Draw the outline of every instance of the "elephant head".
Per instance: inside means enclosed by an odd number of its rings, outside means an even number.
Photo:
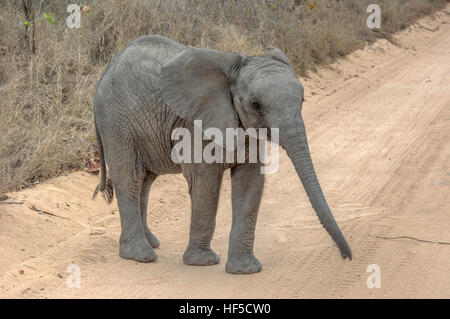
[[[219,128],[224,132],[226,128],[279,128],[279,143],[286,151],[294,166],[315,211],[320,221],[337,245],[343,258],[352,258],[352,253],[331,212],[322,191],[312,163],[304,124],[301,113],[304,89],[297,77],[288,58],[277,48],[269,47],[264,56],[247,56],[191,47],[188,47],[161,68],[161,90],[164,102],[179,116],[188,120],[202,119],[204,129],[211,127]]]

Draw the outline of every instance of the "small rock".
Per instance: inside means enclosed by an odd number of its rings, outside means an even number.
[[[23,290],[22,293],[23,294],[24,294],[29,291],[31,290],[31,288],[27,288]]]

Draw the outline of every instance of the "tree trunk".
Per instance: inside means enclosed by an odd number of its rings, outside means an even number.
[[[27,47],[32,54],[35,54],[36,49],[35,48],[35,27],[34,18],[33,1],[31,0],[22,0],[22,2],[25,18],[26,23],[25,26],[25,33],[24,35],[25,43]],[[31,32],[30,29],[30,24],[31,26]]]

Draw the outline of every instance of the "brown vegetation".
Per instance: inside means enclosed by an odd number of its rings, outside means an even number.
[[[366,25],[367,5],[374,0],[347,0],[299,1],[295,1],[215,0],[129,0],[84,1],[89,8],[82,11],[80,30],[66,28],[67,6],[73,0],[46,0],[33,2],[34,18],[32,40],[29,33],[21,1],[10,0],[0,6],[0,122],[0,192],[21,188],[37,180],[56,175],[69,170],[82,168],[96,150],[92,114],[92,98],[96,83],[105,66],[116,53],[133,39],[146,34],[161,34],[185,44],[248,54],[258,54],[268,45],[277,46],[289,56],[297,72],[303,75],[317,65],[327,63],[381,37],[388,38],[395,32],[414,22],[417,18],[442,8],[449,0],[378,0],[382,11],[382,25],[380,30],[370,30]],[[55,25],[41,17],[44,12],[53,14]],[[28,48],[30,39],[36,47]]]

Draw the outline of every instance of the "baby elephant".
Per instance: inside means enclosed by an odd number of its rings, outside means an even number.
[[[219,258],[210,245],[214,230],[220,189],[224,170],[231,169],[232,193],[232,224],[226,268],[228,273],[245,274],[260,272],[263,267],[253,253],[254,233],[265,178],[261,171],[261,161],[222,161],[175,161],[173,155],[176,142],[172,137],[176,129],[186,129],[194,136],[200,125],[204,136],[201,148],[220,131],[225,136],[226,129],[279,128],[279,145],[285,149],[321,222],[339,248],[343,259],[352,257],[351,251],[331,213],[315,173],[310,155],[301,112],[304,90],[295,73],[288,58],[277,48],[269,47],[263,56],[248,56],[186,46],[161,36],[152,35],[138,38],[121,51],[106,68],[97,86],[94,98],[94,111],[96,134],[101,166],[101,181],[93,197],[101,190],[111,203],[114,186],[119,206],[122,232],[120,238],[120,257],[150,263],[158,258],[154,250],[160,243],[147,225],[147,206],[150,187],[159,174],[183,173],[188,182],[192,208],[189,242],[182,261],[189,265],[211,265],[219,263]],[[229,153],[228,144],[219,138],[214,140],[216,152]],[[245,144],[247,159],[249,142],[248,135]],[[109,170],[109,179],[106,174],[106,162]]]

